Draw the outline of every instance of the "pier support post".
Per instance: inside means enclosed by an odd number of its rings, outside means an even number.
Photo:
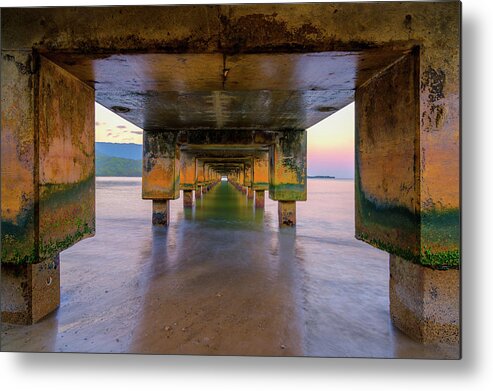
[[[1,184],[2,188],[1,217],[1,315],[4,322],[31,324],[36,322],[57,308],[60,302],[58,254],[77,242],[94,234],[95,222],[94,131],[94,90],[44,57],[22,50],[2,50],[1,69],[2,102],[1,121]]]
[[[252,188],[251,186],[247,188],[247,198],[253,200],[254,196],[254,192],[253,187]]]
[[[257,151],[254,156],[253,161],[253,177],[252,184],[254,190],[269,190],[269,151]]]
[[[170,204],[169,200],[152,200],[152,224],[158,226],[165,226],[169,225]]]
[[[459,97],[458,46],[444,49],[441,57],[436,54],[441,48],[424,53],[422,48],[404,56],[355,91],[356,115],[355,144],[355,225],[357,238],[390,253],[390,293],[391,315],[394,325],[413,338],[422,342],[459,342],[459,270],[460,265],[459,134]]]
[[[51,259],[34,264],[13,265],[9,264],[2,265],[1,270],[1,300],[2,322],[18,324],[31,324],[37,322],[50,313],[58,308],[60,303],[60,279],[59,256],[58,254]]]
[[[265,191],[263,190],[256,190],[255,193],[255,207],[258,208],[264,208],[265,204]]]
[[[390,280],[389,289],[391,318],[394,325],[417,341],[424,343],[442,343],[455,344],[459,343],[460,329],[459,317],[460,307],[460,270],[436,270],[413,263],[394,255],[390,255]]]
[[[290,227],[296,225],[296,201],[278,201],[278,209],[279,227]]]
[[[169,200],[179,198],[180,192],[180,150],[177,143],[177,136],[176,132],[156,132],[144,131],[143,138],[143,164],[142,187],[142,199],[151,199],[153,202],[152,225],[169,225]]]
[[[269,197],[274,200],[279,201],[278,205],[279,223],[280,227],[287,226],[294,226],[296,223],[296,206],[295,201],[305,201],[307,196],[306,177],[307,137],[306,131],[299,131],[293,130],[280,132],[275,144],[271,146],[269,166]]]
[[[191,190],[183,190],[183,206],[186,207],[192,207],[193,205],[193,191]]]

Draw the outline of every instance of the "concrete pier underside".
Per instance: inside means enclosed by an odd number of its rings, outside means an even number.
[[[356,101],[356,237],[418,267],[441,271],[460,269],[459,114],[460,3],[418,3],[349,3],[142,7],[96,7],[1,9],[2,39],[2,265],[2,278],[9,278],[11,290],[18,290],[26,277],[19,277],[17,287],[7,270],[45,263],[79,240],[94,235],[94,100],[145,130],[142,196],[154,203],[153,223],[169,224],[169,202],[186,190],[203,196],[224,175],[240,189],[269,190],[269,197],[279,202],[279,225],[295,225],[296,201],[306,201],[306,129],[350,103]],[[404,300],[393,300],[392,316],[397,326],[422,342],[456,339],[459,312],[427,336],[400,322]],[[18,319],[31,324],[58,305],[55,298],[40,316],[28,310]],[[9,313],[11,294],[2,295],[2,319],[14,319]],[[408,296],[424,296],[424,285],[413,286]],[[411,274],[400,273],[399,285],[410,287]],[[438,289],[454,298],[459,295],[459,284],[452,290]],[[25,296],[41,295],[29,287]],[[438,288],[442,279],[430,279]]]

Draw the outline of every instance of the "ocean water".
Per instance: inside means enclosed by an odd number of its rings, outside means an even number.
[[[388,254],[354,239],[354,184],[352,180],[312,179],[308,181],[308,202],[297,202],[297,227],[279,229],[277,219],[277,203],[266,196],[265,209],[255,209],[253,202],[226,182],[220,183],[196,202],[192,209],[183,209],[182,199],[171,201],[171,222],[168,228],[151,226],[151,201],[141,200],[141,178],[96,178],[97,236],[78,243],[61,254],[61,305],[57,312],[33,326],[3,326],[2,350],[11,350],[179,354],[278,355],[341,357],[390,357],[445,358],[456,354],[455,348],[448,346],[425,346],[413,341],[392,326],[389,315],[388,286]]]

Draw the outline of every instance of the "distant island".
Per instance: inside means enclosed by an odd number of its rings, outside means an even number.
[[[110,176],[133,177],[141,177],[142,173],[142,145],[134,144],[105,143],[96,142],[96,157],[95,161],[96,165],[96,176]]]
[[[312,176],[308,175],[307,178],[312,179],[335,179],[335,176]]]

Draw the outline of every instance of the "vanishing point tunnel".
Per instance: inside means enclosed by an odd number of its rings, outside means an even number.
[[[184,208],[193,205],[192,191],[199,196],[224,176],[255,199],[256,207],[263,208],[266,189],[270,198],[279,202],[279,225],[296,225],[296,202],[307,200],[306,129],[354,101],[356,110],[355,151],[355,179],[356,237],[390,254],[390,311],[393,324],[419,342],[459,342],[459,315],[460,207],[459,190],[460,4],[456,2],[420,3],[354,3],[40,8],[6,8],[1,10],[1,104],[2,268],[1,301],[2,322],[31,324],[58,308],[60,300],[59,252],[95,234],[94,106],[95,100],[144,130],[142,197],[153,202],[152,224],[169,223],[169,201],[183,196]]]

